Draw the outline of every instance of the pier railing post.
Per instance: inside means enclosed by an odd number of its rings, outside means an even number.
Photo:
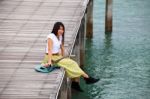
[[[88,38],[92,38],[93,36],[93,0],[89,0],[89,3],[87,7],[86,20],[86,37]]]
[[[106,0],[106,6],[105,19],[105,33],[111,33],[112,31],[112,19],[113,21],[112,16],[112,4],[113,0]]]

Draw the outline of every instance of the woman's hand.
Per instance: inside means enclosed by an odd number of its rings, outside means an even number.
[[[49,66],[53,64],[52,63],[51,61],[49,62],[48,63]]]
[[[43,65],[46,67],[48,67],[52,65],[53,64],[47,63]]]

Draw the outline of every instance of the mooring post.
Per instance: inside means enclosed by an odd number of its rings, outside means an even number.
[[[105,19],[105,33],[111,33],[112,31],[112,19],[113,21],[112,16],[112,4],[113,0],[106,0],[106,6]]]
[[[92,38],[93,36],[93,0],[90,0],[87,7],[86,20],[86,37],[88,38]]]

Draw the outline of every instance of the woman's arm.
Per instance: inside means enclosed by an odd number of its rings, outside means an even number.
[[[48,38],[48,64],[51,65],[52,64],[52,60],[51,62],[52,59],[51,60],[52,57],[52,48],[53,44],[52,39]]]

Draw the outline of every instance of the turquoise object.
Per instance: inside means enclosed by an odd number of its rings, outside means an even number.
[[[61,67],[55,66],[45,67],[41,65],[39,65],[35,67],[35,69],[37,72],[46,73],[52,72],[53,70],[58,69]]]

